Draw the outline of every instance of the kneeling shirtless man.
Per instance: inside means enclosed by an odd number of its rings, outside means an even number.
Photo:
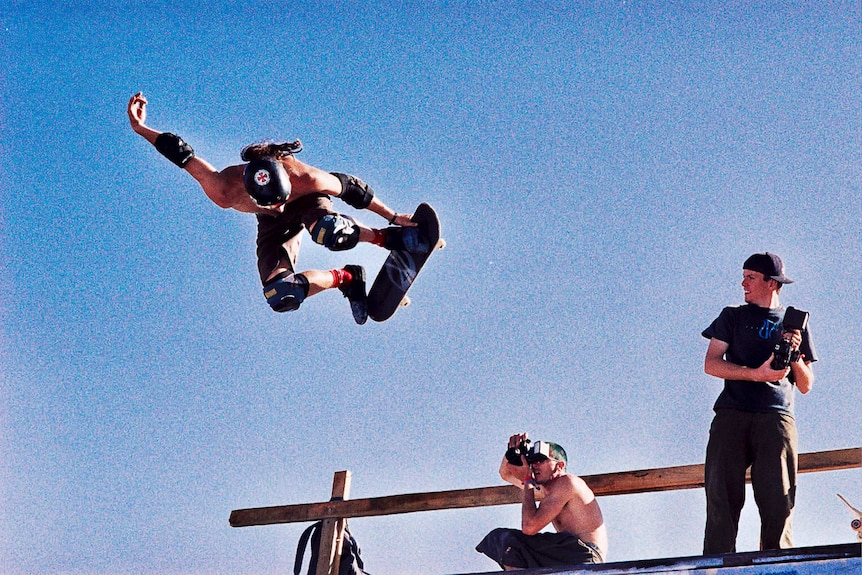
[[[294,155],[302,149],[300,142],[251,144],[242,150],[241,157],[245,163],[228,167],[220,171],[195,154],[190,145],[172,133],[156,131],[146,125],[147,101],[140,92],[131,97],[127,110],[132,129],[150,143],[164,156],[195,178],[207,196],[218,206],[256,215],[258,222],[257,248],[258,268],[266,300],[275,312],[295,311],[306,298],[331,288],[339,288],[350,303],[355,322],[362,324],[367,320],[365,272],[361,266],[347,265],[344,269],[295,271],[302,229],[307,229],[315,242],[335,251],[352,249],[360,241],[372,243],[388,249],[402,249],[413,252],[427,252],[431,247],[420,235],[409,214],[400,214],[383,204],[366,183],[351,175],[326,172],[297,160]],[[331,196],[337,197],[355,209],[369,209],[396,227],[372,229],[359,224],[351,217],[333,211]]]
[[[540,441],[533,444],[525,454],[520,452],[528,438],[526,434],[517,434],[510,437],[507,451],[500,468],[500,474],[503,479],[523,489],[521,530],[501,528],[491,531],[475,549],[499,563],[504,570],[581,564],[602,563],[607,552],[607,535],[601,511],[592,491],[582,479],[566,472],[567,458],[564,449],[556,443]],[[540,533],[548,524],[553,524],[556,533]],[[540,503],[536,505],[536,490],[543,494]]]

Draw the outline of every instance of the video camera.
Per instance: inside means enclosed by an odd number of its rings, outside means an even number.
[[[554,459],[557,457],[551,443],[544,441],[537,441],[531,445],[530,439],[525,439],[516,446],[508,448],[505,455],[507,461],[514,466],[522,466],[522,456],[526,459],[528,466],[548,459]],[[563,451],[562,456],[565,462],[565,454]],[[561,451],[563,449],[556,446]]]
[[[519,443],[517,447],[511,447],[507,449],[505,456],[509,463],[515,466],[523,466],[522,456],[526,456],[529,451],[530,443],[531,443],[529,439],[525,439]]]
[[[792,345],[790,339],[784,337],[780,342],[776,344],[773,351],[774,357],[770,365],[773,370],[783,370],[788,368],[792,362],[796,362],[800,356],[799,350],[792,350]],[[809,316],[808,312],[802,311],[792,307],[788,307],[785,313],[783,324],[783,330],[788,331],[799,330],[801,331],[806,329]]]

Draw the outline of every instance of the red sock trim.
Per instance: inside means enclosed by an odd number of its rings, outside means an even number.
[[[373,229],[374,237],[371,242],[373,244],[381,247],[385,247],[386,230],[380,229]]]
[[[331,272],[333,279],[333,287],[336,288],[345,285],[349,284],[353,279],[352,274],[348,270],[344,269],[334,269],[329,271]]]

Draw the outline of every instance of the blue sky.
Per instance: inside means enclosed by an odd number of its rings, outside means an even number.
[[[302,524],[234,529],[227,524],[231,509],[326,500],[334,471],[350,469],[354,498],[500,484],[497,469],[508,434],[524,430],[567,447],[572,472],[590,474],[702,462],[718,381],[701,372],[706,343],[699,334],[725,305],[741,303],[741,262],[754,251],[779,252],[796,283],[782,291],[782,303],[808,310],[819,354],[814,391],[796,402],[802,452],[858,446],[862,247],[862,99],[860,2],[632,2],[110,3],[107,7],[4,1],[0,13],[2,39],[0,257],[0,563],[5,574],[284,573],[290,568]],[[321,294],[293,314],[273,314],[261,295],[254,260],[254,219],[210,204],[195,183],[130,131],[124,109],[130,95],[140,90],[149,98],[149,125],[181,134],[199,154],[219,168],[239,162],[239,149],[253,140],[301,138],[304,162],[364,178],[390,207],[407,212],[424,200],[438,208],[448,246],[431,260],[412,293],[413,305],[383,324],[354,325],[341,294]],[[518,526],[518,506],[354,519],[351,524],[371,573],[455,573],[495,568],[472,548],[494,526]],[[701,490],[602,498],[613,560],[698,554],[705,508]],[[835,492],[862,506],[859,470],[801,475],[795,528],[797,546],[853,541],[849,515]],[[368,245],[337,255],[306,241],[299,266],[324,269],[356,262],[376,271],[386,254]],[[739,548],[756,549],[758,522],[751,502],[743,514]],[[377,217],[341,207],[370,225],[384,225]]]

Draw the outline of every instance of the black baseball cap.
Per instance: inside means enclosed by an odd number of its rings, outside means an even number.
[[[771,279],[783,284],[795,283],[789,278],[785,275],[785,269],[782,260],[778,255],[767,252],[752,255],[743,263],[743,269],[762,273],[767,279]]]

